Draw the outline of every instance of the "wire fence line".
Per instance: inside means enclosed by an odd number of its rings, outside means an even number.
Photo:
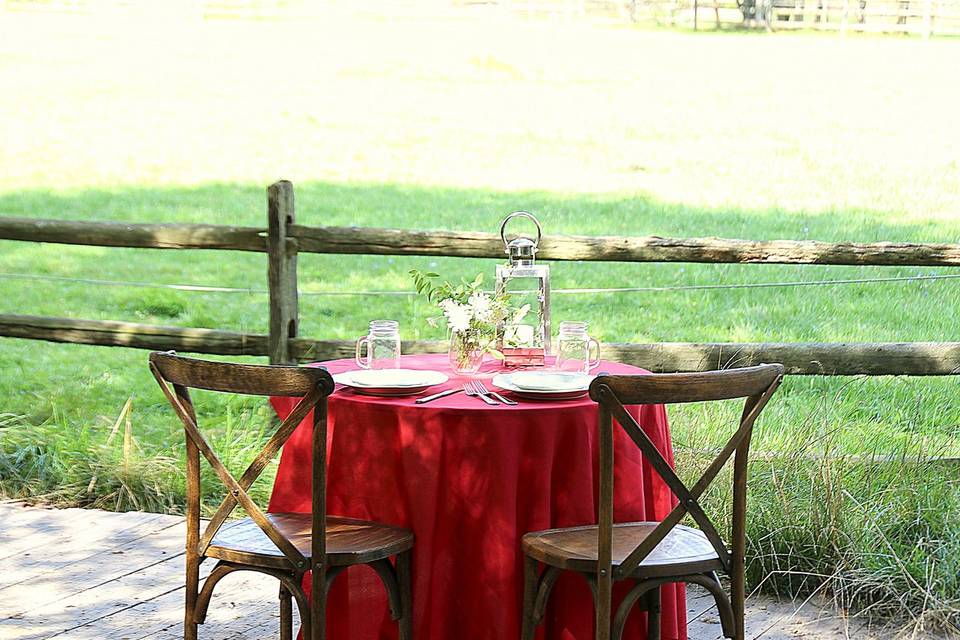
[[[889,283],[904,283],[952,280],[960,278],[960,274],[922,274],[913,276],[897,276],[870,278],[835,279],[808,281],[778,281],[751,283],[738,283],[599,288],[560,288],[551,290],[551,294],[602,294],[625,293],[670,292],[717,290],[797,287]],[[263,288],[243,288],[206,285],[179,284],[107,280],[36,274],[12,273],[0,273],[0,279],[57,282],[88,285],[149,288],[193,292],[230,293],[253,295],[268,295],[270,290]],[[304,296],[330,297],[365,296],[373,295],[380,296],[413,297],[419,295],[414,291],[391,290],[379,291],[372,290],[360,291],[301,291],[297,295]]]

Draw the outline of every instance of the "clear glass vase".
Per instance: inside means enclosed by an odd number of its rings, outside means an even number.
[[[479,371],[483,361],[484,352],[477,337],[459,332],[451,332],[449,339],[449,350],[448,354],[450,366],[454,373],[461,375],[475,374]]]

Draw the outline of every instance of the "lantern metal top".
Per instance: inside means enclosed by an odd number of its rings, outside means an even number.
[[[501,224],[500,235],[505,247],[505,251],[509,256],[512,264],[523,265],[529,265],[533,263],[542,235],[541,225],[535,216],[525,211],[517,211],[507,216]],[[523,235],[507,241],[506,236],[506,227],[510,220],[523,216],[533,221],[536,226],[537,232],[536,241]]]

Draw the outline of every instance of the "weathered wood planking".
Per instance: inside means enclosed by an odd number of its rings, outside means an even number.
[[[552,260],[651,262],[737,263],[908,266],[960,266],[960,245],[941,243],[839,243],[783,240],[761,241],[717,238],[686,238],[548,235],[544,236],[538,258]],[[222,249],[263,252],[268,250],[265,228],[193,224],[141,224],[0,217],[0,239],[102,246],[171,249]],[[406,255],[504,258],[503,246],[498,234],[461,231],[427,231],[348,227],[314,227],[290,224],[286,233],[300,252],[332,254]]]
[[[151,325],[124,322],[91,320],[8,314],[0,314],[0,336],[35,339],[57,342],[163,350],[174,350],[209,354],[262,356],[267,354],[267,336],[219,330]]]
[[[127,602],[145,598],[137,589],[125,594],[115,588],[131,575],[145,568],[151,568],[146,578],[163,589],[165,580],[172,580],[166,588],[172,588],[183,584],[183,556],[184,526],[182,520],[173,526],[157,531],[136,543],[114,546],[109,537],[102,537],[93,544],[105,545],[111,555],[120,556],[114,560],[103,554],[97,553],[66,568],[51,573],[37,571],[38,575],[32,577],[27,588],[21,580],[21,587],[4,591],[1,600],[3,617],[23,618],[47,625],[62,617],[67,610],[90,603],[84,607],[93,617],[101,612],[109,613],[121,608]],[[110,593],[117,595],[118,600],[111,603],[103,600],[103,596]],[[0,637],[7,638],[1,626],[10,623],[0,619]],[[37,568],[24,567],[24,574]],[[70,626],[79,621],[70,618]]]
[[[58,220],[15,217],[0,217],[0,239],[67,244],[116,247],[172,249],[210,249],[266,252],[266,230],[262,228],[203,224],[161,224]]]
[[[2,567],[4,578],[16,578],[17,583],[8,589],[0,589],[0,638],[42,639],[54,636],[71,640],[110,638],[182,638],[183,517],[132,512],[119,513],[74,509],[55,510],[0,503],[0,543],[0,550],[14,552],[13,542],[24,537],[64,550],[66,554],[32,553],[29,547],[9,556]],[[250,574],[225,579],[205,626],[207,637],[239,638],[268,638],[277,636],[277,584],[269,577]]]
[[[717,238],[609,237],[546,235],[542,241],[537,258],[553,260],[648,262],[743,263],[845,265],[960,266],[960,244],[876,243],[836,243],[786,240],[760,241]],[[310,227],[293,224],[288,232],[298,240],[299,251],[321,253],[450,256],[504,258],[504,248],[499,235],[490,233],[330,227]]]
[[[118,546],[133,543],[176,523],[179,518],[159,514],[123,513],[109,520],[97,518],[95,512],[84,510],[85,517],[73,521],[70,526],[55,525],[49,527],[49,520],[33,523],[29,527],[4,525],[2,529],[9,529],[11,537],[22,531],[31,546],[0,559],[0,598],[10,598],[4,591],[17,588],[20,574],[27,572],[36,575],[55,569],[65,570],[97,553],[90,543],[108,537]],[[17,548],[4,537],[0,535],[0,549],[13,551]],[[52,557],[44,551],[56,548],[56,554]]]
[[[135,323],[10,314],[0,314],[0,337],[28,338],[55,342],[150,349],[226,355],[266,356],[269,352],[267,335],[207,329],[152,325]],[[320,360],[354,356],[354,343],[350,341],[320,341],[299,338],[292,340],[293,352],[300,361]],[[446,348],[445,343],[433,341],[404,341],[403,353],[443,352]]]
[[[750,366],[766,363],[782,363],[789,375],[954,375],[960,373],[960,342],[910,342],[906,343],[666,343],[644,344],[606,344],[602,346],[603,358],[630,363],[657,372],[705,371]]]
[[[38,550],[42,550],[49,545],[58,543],[69,537],[73,531],[86,529],[98,523],[97,513],[81,509],[49,510],[5,507],[1,510],[4,516],[0,530],[0,564],[11,558],[20,559],[26,554]],[[51,517],[52,513],[56,515],[55,519]]]
[[[912,343],[662,343],[644,344],[610,343],[603,345],[603,357],[642,367],[655,372],[705,371],[767,363],[781,363],[791,375],[954,375],[960,373],[960,342],[916,342]],[[49,341],[227,355],[268,356],[267,336],[217,330],[159,326],[117,322],[0,314],[0,336],[37,339]],[[291,342],[292,356],[301,362],[353,357],[355,342],[346,340],[320,341],[296,337]],[[403,353],[442,353],[447,349],[444,341],[405,341],[402,346]]]
[[[6,592],[4,598],[0,598],[0,637],[12,640],[37,640],[76,631],[92,625],[100,626],[101,637],[119,637],[102,631],[108,630],[110,618],[122,612],[170,593],[182,592],[184,571],[183,564],[184,527],[182,518],[177,518],[174,524],[128,545],[114,546],[108,535],[91,543],[101,547],[101,553],[82,562],[83,571],[63,571],[61,580],[40,579],[24,580],[18,589]],[[103,518],[103,512],[88,511],[92,517]],[[210,571],[213,564],[201,568],[203,576]]]
[[[120,530],[136,515],[156,523],[154,514],[119,514],[100,511],[57,510],[0,503],[0,533],[9,523],[74,533],[85,523],[98,523],[91,529],[105,534],[88,536],[91,555],[79,563],[86,570],[74,573],[56,565],[56,554],[43,554],[52,564],[48,567],[31,565],[23,570],[19,587],[0,593],[0,638],[78,640],[124,639],[129,640],[180,640],[183,636],[183,518],[163,515],[169,526],[139,539],[117,546],[107,532]],[[755,597],[748,599],[747,638],[761,635],[768,640],[824,640],[845,635],[867,640],[908,637],[918,640],[932,640],[935,635],[898,633],[888,628],[865,629],[862,621],[832,615],[829,601],[805,601],[801,612],[793,605]],[[201,637],[231,640],[276,639],[279,619],[276,582],[266,576],[237,574],[226,578],[215,593],[207,622],[201,629]],[[715,610],[710,610],[708,600],[690,588],[687,602],[690,640],[709,640],[719,635]],[[122,526],[112,522],[115,518],[123,521]]]
[[[298,295],[296,243],[288,242],[288,227],[295,222],[294,186],[288,181],[283,180],[271,185],[268,189],[268,274],[269,296],[269,325],[268,344],[270,364],[291,364],[293,360],[290,351],[290,339],[298,335]]]
[[[300,362],[312,362],[344,358],[353,358],[355,354],[355,341],[349,340],[337,340],[321,341],[304,338],[299,338],[292,341],[293,356]],[[444,341],[422,340],[420,341],[402,341],[401,350],[403,354],[426,353],[446,353],[448,344]]]
[[[276,639],[279,627],[276,579],[262,574],[240,573],[227,577],[215,591],[206,623],[201,628],[200,638],[237,639],[241,638]],[[177,589],[64,633],[57,637],[66,640],[101,640],[105,638],[123,638],[127,640],[183,640],[183,589]]]

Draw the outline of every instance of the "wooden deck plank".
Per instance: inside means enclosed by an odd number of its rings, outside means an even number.
[[[94,584],[65,598],[56,598],[42,606],[23,611],[13,617],[0,621],[0,637],[11,640],[38,640],[59,635],[72,629],[90,624],[133,605],[181,588],[183,580],[182,564],[170,561],[177,557],[169,554],[166,559],[156,564],[144,567],[134,566],[127,574],[112,580]],[[42,597],[50,597],[32,585],[24,585],[24,592]]]
[[[116,549],[106,551],[103,557],[93,557],[26,583],[0,600],[0,612],[6,619],[0,621],[0,637],[25,640],[39,640],[95,621],[182,587],[184,572],[183,566],[184,522],[178,518],[175,525],[131,543],[121,553]],[[201,569],[204,577],[212,568],[213,562],[206,562]]]
[[[225,638],[240,634],[256,633],[256,637],[276,637],[279,623],[278,618],[277,582],[273,578],[260,574],[247,573],[228,576],[219,586],[212,599],[207,621],[203,627],[203,636],[211,638]],[[137,604],[85,626],[74,629],[57,637],[66,640],[94,640],[106,637],[122,637],[128,640],[182,640],[183,588]]]
[[[180,521],[171,526],[118,548],[105,545],[102,552],[53,571],[38,574],[25,580],[18,589],[3,590],[0,600],[0,615],[4,617],[34,615],[89,590],[96,590],[124,577],[147,569],[153,565],[181,555],[184,542],[184,525]]]
[[[88,640],[105,638],[121,640],[179,640],[182,636],[184,519],[150,514],[122,514],[74,509],[54,510],[0,503],[0,586],[0,613],[0,636],[6,640]],[[748,599],[747,637],[756,640],[822,640],[845,637],[867,640],[907,637],[926,640],[936,636],[888,628],[866,628],[862,622],[837,616],[826,602],[815,601],[799,609],[800,603],[774,601],[765,597]],[[202,637],[241,640],[276,638],[278,627],[277,583],[268,576],[246,572],[226,577],[214,595]],[[690,640],[715,640],[721,636],[719,622],[710,597],[700,589],[689,588],[687,601]],[[34,540],[53,541],[55,552],[48,554],[33,553],[34,543],[23,544],[18,535],[38,535]],[[213,566],[213,561],[203,563],[204,576]],[[7,571],[18,572],[16,586]]]
[[[36,580],[53,571],[61,572],[96,555],[101,563],[106,553],[114,549],[116,553],[122,553],[143,538],[178,524],[182,520],[176,516],[153,514],[130,513],[121,518],[100,519],[93,525],[74,530],[68,523],[61,535],[47,546],[29,549],[0,560],[0,597],[4,597],[3,591],[17,586],[27,580]],[[49,553],[52,548],[56,553]]]
[[[27,507],[15,504],[0,504],[0,561],[15,556],[28,550],[55,543],[58,539],[63,540],[76,531],[110,521],[103,518],[101,512],[79,509],[51,509]]]

